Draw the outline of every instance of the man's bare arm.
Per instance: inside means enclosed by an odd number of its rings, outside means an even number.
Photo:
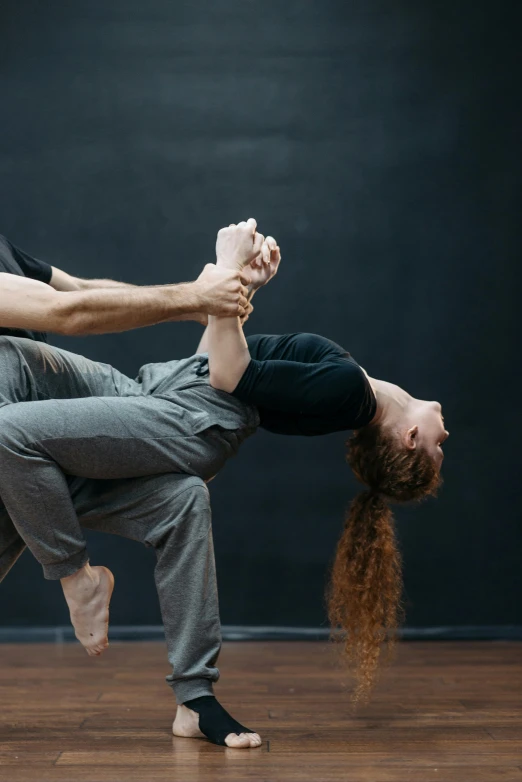
[[[124,331],[168,321],[192,319],[201,320],[201,313],[212,314],[218,312],[232,316],[243,316],[247,303],[240,273],[222,274],[209,263],[196,282],[156,287],[101,288],[92,290],[60,291],[39,281],[0,272],[0,326],[52,332],[71,335],[84,335]]]
[[[134,285],[109,279],[84,279],[76,277],[62,270],[52,266],[52,276],[49,283],[55,290],[65,292],[88,290],[114,288],[128,288],[133,289],[138,287]]]

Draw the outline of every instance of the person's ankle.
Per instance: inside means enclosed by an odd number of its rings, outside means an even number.
[[[88,561],[86,564],[70,575],[60,579],[64,591],[73,586],[76,586],[81,583],[96,584],[99,579],[96,578],[96,574]]]

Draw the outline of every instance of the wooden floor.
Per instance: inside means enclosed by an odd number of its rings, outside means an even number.
[[[227,643],[221,658],[222,681],[216,693],[236,717],[263,735],[263,747],[250,751],[216,747],[203,740],[177,739],[170,734],[174,708],[173,697],[163,678],[167,670],[163,643],[115,643],[101,660],[91,660],[78,645],[0,645],[0,781],[5,782],[35,781],[120,782],[167,780],[184,782],[263,781],[424,782],[431,779],[441,782],[522,781],[522,643],[402,643],[396,663],[385,674],[371,704],[355,717],[351,715],[331,649],[325,643]]]

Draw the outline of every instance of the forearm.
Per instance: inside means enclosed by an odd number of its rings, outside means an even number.
[[[69,274],[61,269],[53,266],[51,279],[49,284],[57,291],[67,292],[114,288],[134,289],[136,286],[130,284],[108,279],[83,279]]]
[[[91,279],[84,279],[71,275],[64,271],[55,267],[51,267],[53,271],[50,284],[55,290],[63,292],[86,291],[105,289],[127,289],[134,290],[140,286],[115,280],[103,278]],[[142,286],[147,288],[156,287],[165,287],[163,286]]]
[[[137,288],[124,291],[107,289],[60,292],[43,283],[3,273],[0,277],[0,326],[15,329],[27,329],[71,335],[84,335],[117,332],[177,319],[185,319],[202,308],[198,284],[194,283],[156,288]]]
[[[208,325],[204,331],[196,351],[196,355],[204,353],[208,353],[209,334],[209,330]],[[248,286],[248,290],[247,301],[250,304],[256,290],[253,286]],[[244,318],[240,319],[241,325],[242,326],[250,313],[247,312],[247,314]],[[249,309],[252,311],[252,308]]]
[[[196,355],[208,352],[208,325],[204,331],[196,351]]]
[[[276,272],[280,257],[275,241],[269,237],[265,243],[264,236],[256,232],[256,221],[252,217],[247,221],[219,230],[216,246],[216,267],[224,269],[239,269],[245,271],[245,281],[250,287],[247,294],[246,318],[248,317],[251,300],[256,288],[267,283]],[[250,363],[250,355],[248,345],[243,332],[243,323],[239,317],[222,317],[218,315],[209,317],[209,324],[199,348],[206,347],[208,351],[209,363],[210,384],[215,388],[231,393],[235,390]]]
[[[208,351],[209,359],[210,384],[215,388],[231,393],[236,388],[250,361],[250,356],[240,319],[238,318],[209,316],[209,324],[203,339],[207,338],[206,350]]]
[[[84,279],[76,278],[78,283],[78,290],[111,289],[111,288],[126,289],[134,289],[139,286],[128,283],[107,279]]]
[[[112,333],[148,326],[163,322],[188,319],[202,307],[196,283],[177,284],[158,287],[130,287],[126,290],[106,288],[56,294],[59,298],[54,307],[55,319],[63,325],[61,332],[76,335]],[[54,330],[49,325],[48,330]]]

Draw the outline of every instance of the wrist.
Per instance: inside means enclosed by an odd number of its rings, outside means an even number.
[[[173,307],[178,313],[188,315],[198,312],[205,312],[207,299],[204,286],[198,281],[188,283],[184,283],[173,286],[174,296]]]
[[[217,255],[216,260],[216,264],[217,268],[224,269],[229,271],[233,271],[242,272],[245,266],[248,265],[248,262],[242,262],[234,258],[227,258],[223,256]]]

